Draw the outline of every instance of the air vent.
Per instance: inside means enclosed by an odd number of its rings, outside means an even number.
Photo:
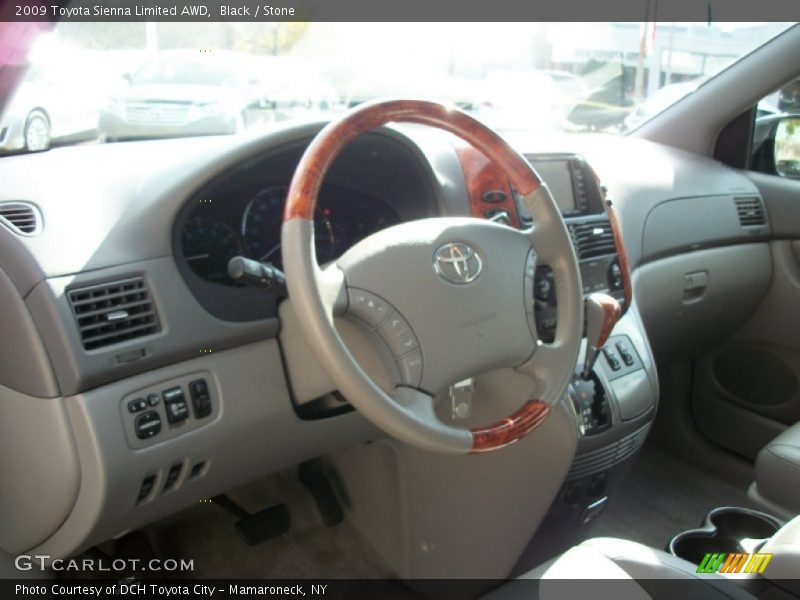
[[[569,223],[568,226],[578,258],[582,260],[616,253],[616,247],[614,241],[613,233],[608,219],[601,219],[588,222],[574,223]]]
[[[68,296],[85,350],[92,350],[155,333],[159,330],[158,317],[147,286],[143,278],[137,277],[119,281],[70,290]]]
[[[736,198],[735,203],[740,223],[742,227],[749,227],[765,225],[766,221],[764,209],[761,199],[757,197],[748,197],[746,198]]]
[[[30,236],[40,234],[42,223],[41,215],[37,207],[32,204],[25,202],[4,202],[0,204],[0,221],[15,233]]]

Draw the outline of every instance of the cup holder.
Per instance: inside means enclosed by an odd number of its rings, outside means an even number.
[[[707,553],[721,553],[754,552],[767,539],[772,537],[780,528],[782,524],[772,516],[758,511],[737,507],[721,507],[713,510],[707,515],[701,528],[683,532],[673,537],[669,544],[669,552],[678,557],[698,565]]]

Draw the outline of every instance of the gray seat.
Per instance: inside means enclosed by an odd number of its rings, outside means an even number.
[[[520,600],[524,598],[611,597],[628,599],[675,598],[682,600],[725,600],[751,599],[756,598],[734,582],[716,574],[696,574],[697,566],[667,553],[634,542],[611,538],[594,538],[574,547],[555,559],[543,564],[492,592],[486,598],[492,600]],[[536,586],[531,585],[530,579],[540,580]]]
[[[756,480],[749,490],[750,497],[762,508],[786,518],[796,515],[800,512],[800,445],[800,422],[787,429],[768,444],[759,452],[756,463]]]

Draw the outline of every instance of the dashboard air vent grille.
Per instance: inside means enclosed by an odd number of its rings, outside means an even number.
[[[588,222],[576,223],[569,223],[568,226],[578,258],[581,260],[616,253],[616,247],[614,241],[613,233],[608,219],[602,219]]]
[[[159,331],[158,317],[148,288],[143,278],[137,277],[123,280],[70,290],[68,296],[85,350],[92,350],[154,333]]]
[[[757,197],[735,198],[735,203],[740,223],[742,227],[760,226],[766,223],[764,208],[760,198]]]
[[[7,225],[10,229],[16,233],[28,236],[36,235],[41,232],[42,219],[38,209],[32,204],[25,202],[4,202],[0,204],[0,221]]]

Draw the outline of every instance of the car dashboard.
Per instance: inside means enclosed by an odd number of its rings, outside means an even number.
[[[68,148],[0,159],[0,203],[25,203],[42,219],[36,235],[25,234],[4,218],[0,227],[0,286],[7,332],[21,343],[0,355],[0,383],[8,400],[4,423],[26,423],[25,427],[3,430],[7,446],[19,450],[10,471],[42,473],[50,490],[40,505],[29,503],[30,481],[0,493],[0,506],[28,525],[3,533],[2,548],[19,552],[32,549],[65,556],[260,476],[342,448],[381,438],[381,434],[355,410],[302,411],[320,400],[342,404],[310,352],[295,337],[277,294],[240,284],[227,276],[227,262],[236,255],[281,266],[280,230],[286,190],[302,152],[323,124],[285,125],[269,133],[249,136],[139,142]],[[655,320],[676,310],[672,296],[658,293],[664,285],[680,287],[687,267],[670,268],[668,281],[648,274],[648,268],[693,251],[740,243],[752,261],[736,277],[759,279],[769,229],[739,226],[736,198],[761,198],[746,177],[717,163],[643,141],[596,134],[511,139],[542,176],[561,207],[580,265],[585,293],[604,290],[624,303],[628,312],[615,330],[614,349],[628,348],[631,359],[615,368],[610,355],[601,360],[602,379],[614,400],[604,421],[573,398],[576,428],[582,434],[566,485],[589,482],[642,445],[655,413],[658,386],[654,361],[640,313]],[[449,135],[416,126],[396,126],[363,134],[347,147],[326,176],[315,221],[317,259],[322,263],[333,261],[366,236],[398,223],[437,216],[488,218],[520,229],[534,225],[500,167]],[[540,337],[547,342],[557,327],[558,308],[548,267],[539,265],[529,290]],[[708,238],[671,207],[689,198],[699,199],[699,217],[718,221],[716,237]],[[42,453],[24,453],[32,430],[43,439]],[[701,302],[685,310],[715,311]]]

